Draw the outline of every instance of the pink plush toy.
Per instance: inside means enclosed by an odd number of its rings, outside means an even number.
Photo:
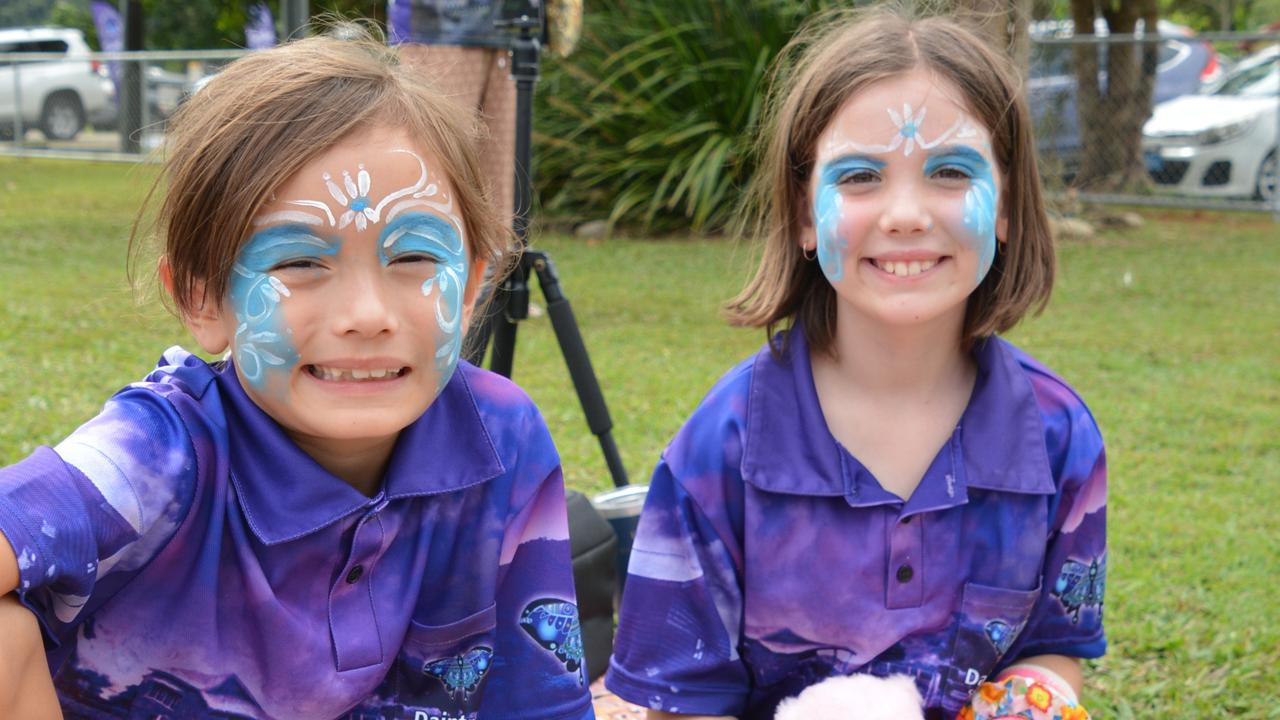
[[[797,696],[783,701],[778,707],[774,720],[923,720],[922,709],[923,701],[912,679],[904,675],[882,678],[864,674],[832,677],[805,689]]]

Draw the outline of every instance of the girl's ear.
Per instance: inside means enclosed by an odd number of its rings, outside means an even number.
[[[463,296],[463,306],[462,327],[464,333],[470,327],[470,323],[489,263],[486,258],[474,258]]]
[[[204,351],[215,355],[223,353],[229,345],[229,337],[223,320],[221,307],[208,301],[203,281],[198,281],[193,288],[185,304],[180,302],[174,293],[174,285],[171,267],[166,257],[161,257],[158,263],[157,271],[164,288],[179,309],[182,321]],[[181,310],[184,306],[192,310]]]

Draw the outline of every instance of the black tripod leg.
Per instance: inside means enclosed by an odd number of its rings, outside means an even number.
[[[538,251],[529,251],[533,269],[537,274],[540,286],[547,303],[547,311],[589,427],[598,439],[614,484],[619,487],[629,483],[618,449],[611,434],[612,424],[605,400],[594,371],[569,301],[561,291],[558,277],[549,257]]]

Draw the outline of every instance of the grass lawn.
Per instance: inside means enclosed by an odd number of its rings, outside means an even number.
[[[1109,444],[1111,526],[1107,614],[1111,653],[1092,667],[1086,699],[1096,718],[1280,718],[1280,504],[1280,232],[1267,216],[1167,212],[1149,212],[1147,226],[1061,247],[1059,284],[1049,311],[1010,334],[1015,341],[1067,378],[1088,401]],[[152,298],[139,306],[124,278],[128,226],[154,170],[129,166],[0,158],[0,464],[15,462],[41,443],[53,443],[93,414],[113,390],[144,375],[166,345],[186,342],[185,331]],[[611,241],[593,245],[551,236],[538,242],[553,255],[576,314],[616,425],[615,435],[632,479],[643,483],[667,440],[719,374],[760,345],[762,334],[726,328],[715,308],[740,285],[749,268],[751,251],[723,241]],[[584,421],[548,321],[539,317],[520,326],[514,375],[541,406],[561,449],[570,486],[590,492],[610,486],[603,459]]]

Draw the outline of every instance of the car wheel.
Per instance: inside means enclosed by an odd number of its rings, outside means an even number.
[[[53,140],[73,140],[85,125],[85,116],[79,99],[75,94],[63,92],[53,95],[46,99],[40,120],[41,129],[46,138]]]
[[[1278,171],[1278,161],[1277,150],[1272,150],[1263,161],[1259,169],[1258,176],[1255,187],[1255,198],[1267,202],[1273,202],[1277,193]]]

